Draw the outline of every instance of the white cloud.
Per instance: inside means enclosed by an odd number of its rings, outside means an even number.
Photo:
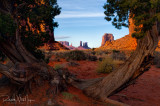
[[[63,39],[70,38],[70,36],[55,36],[55,39]]]
[[[80,12],[68,11],[66,11],[64,12],[60,15],[55,18],[81,18],[94,17],[105,17],[104,13],[102,12],[94,12],[96,13],[86,12],[87,13],[83,12],[84,13]]]

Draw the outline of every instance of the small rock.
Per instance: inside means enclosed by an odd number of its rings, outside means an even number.
[[[54,104],[50,98],[47,103],[48,106],[52,106],[56,104],[55,103]]]

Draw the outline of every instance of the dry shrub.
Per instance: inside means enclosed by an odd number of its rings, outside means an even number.
[[[88,55],[87,58],[89,61],[97,61],[98,60],[97,57],[98,56]]]
[[[57,64],[54,66],[54,70],[58,71],[59,70],[64,68],[64,66],[59,64]]]
[[[118,51],[114,52],[111,54],[111,58],[114,60],[118,60],[125,61],[126,59],[126,54],[123,52],[116,52]]]
[[[100,73],[108,73],[112,72],[112,71],[117,69],[120,65],[124,63],[123,61],[118,60],[114,60],[108,57],[107,57],[101,61],[100,60],[97,68],[97,72]]]
[[[84,52],[79,50],[75,50],[71,51],[65,54],[65,58],[68,60],[78,60],[76,61],[82,60],[86,60],[86,56]]]
[[[62,95],[64,99],[71,100],[76,96],[72,94],[67,92],[62,92]]]
[[[79,63],[72,61],[71,61],[67,64],[70,66],[75,67],[81,65]]]
[[[114,65],[113,60],[109,58],[105,58],[105,59],[100,62],[99,62],[97,70],[98,73],[109,73],[113,71],[115,66]]]
[[[99,49],[95,51],[96,53],[96,55],[102,55],[100,56],[105,55],[106,55],[110,53],[110,52],[106,50],[101,50]]]

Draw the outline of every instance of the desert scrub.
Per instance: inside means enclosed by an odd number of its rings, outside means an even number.
[[[119,50],[115,50],[115,49],[111,51],[114,53],[120,53],[120,51]]]
[[[78,63],[73,61],[69,61],[71,62],[68,62],[68,66],[75,67],[81,65]]]
[[[99,49],[95,51],[96,53],[96,55],[101,55],[105,54],[105,51]]]
[[[56,70],[56,71],[64,68],[63,65],[57,64],[54,66],[54,70]]]
[[[98,74],[99,73],[111,73],[112,71],[117,69],[120,65],[124,63],[124,61],[116,60],[114,60],[108,57],[107,57],[101,61],[99,61],[97,69]]]
[[[114,65],[113,60],[110,58],[105,58],[104,60],[100,61],[99,60],[97,71],[99,73],[109,73],[113,71],[115,66]]]
[[[84,54],[86,55],[86,59],[89,61],[97,61],[98,60],[97,56],[90,54]]]
[[[154,56],[153,63],[157,68],[160,68],[160,52],[154,52]]]
[[[79,50],[75,50],[71,51],[65,54],[66,61],[67,60],[78,60],[76,61],[82,60],[86,60],[86,56],[84,52]]]
[[[123,52],[117,51],[113,51],[112,55],[111,53],[111,58],[114,60],[118,60],[125,61],[126,59],[126,54]]]
[[[67,92],[63,92],[61,93],[64,99],[65,99],[71,100],[76,96],[72,94]]]

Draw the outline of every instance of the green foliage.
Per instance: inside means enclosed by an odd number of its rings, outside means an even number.
[[[107,0],[106,4],[104,6],[105,12],[104,12],[106,16],[105,19],[108,21],[112,21],[112,23],[116,28],[121,29],[122,27],[123,26],[128,27],[129,23],[128,22],[129,15],[134,21],[134,24],[137,26],[135,30],[137,32],[132,35],[132,36],[138,39],[143,37],[145,35],[146,31],[150,30],[156,21],[159,21],[160,23],[160,7],[159,9],[160,4],[160,0]]]
[[[73,100],[76,96],[70,93],[66,92],[62,92],[62,94],[63,98],[69,100]]]
[[[79,50],[75,50],[71,51],[65,54],[65,58],[69,60],[78,60],[76,61],[82,60],[86,60],[86,56],[84,52]]]
[[[44,0],[44,4],[41,4],[41,1],[43,0],[17,0],[13,2],[19,6],[19,5],[22,5],[22,6],[20,10],[19,8],[18,12],[20,14],[20,18],[23,19],[25,19],[27,22],[27,18],[29,18],[30,22],[35,25],[38,25],[43,22],[42,21],[42,19],[45,23],[46,24],[50,26],[52,32],[52,28],[57,26],[57,23],[55,22],[53,22],[53,20],[55,17],[55,16],[60,14],[60,9],[58,5],[57,4],[57,0]],[[37,28],[38,28],[38,26],[34,26]],[[24,4],[25,2],[25,5],[23,5],[21,4]]]
[[[27,50],[31,53],[38,59],[43,59],[44,61],[45,57],[44,53],[40,50],[38,48],[39,46],[43,46],[43,44],[47,42],[49,39],[49,35],[46,33],[40,32],[42,33],[37,34],[39,33],[32,33],[31,31],[29,32],[25,32],[26,34],[27,35],[23,34],[22,37],[23,45],[25,46]]]
[[[13,0],[7,1],[3,0],[5,1],[1,1],[0,8],[2,10],[4,10],[0,12],[0,40],[9,40],[13,42],[15,42],[16,38],[16,29],[18,29],[21,35],[22,42],[23,44],[29,52],[30,52],[38,59],[44,59],[44,55],[41,51],[37,49],[38,47],[43,46],[43,44],[48,42],[50,40],[50,36],[49,33],[53,33],[54,28],[57,27],[58,27],[58,23],[54,21],[55,16],[60,14],[60,8],[57,3],[57,0],[44,0],[44,3],[41,3],[42,0]],[[40,25],[42,24],[46,24],[44,26],[44,30],[48,31],[46,32],[42,32]],[[9,6],[11,8],[5,8]]]
[[[23,26],[23,28],[21,32],[22,38],[23,43],[27,49],[29,51],[38,59],[43,59],[45,58],[44,53],[37,49],[38,47],[43,46],[44,43],[47,43],[50,39],[50,37],[49,32],[42,32],[41,33],[40,24],[46,23],[45,24],[45,28],[47,31],[47,26],[49,26],[51,33],[53,30],[53,28],[58,26],[59,25],[55,22],[53,20],[55,16],[60,14],[60,9],[57,4],[57,1],[55,0],[45,0],[45,4],[42,4],[40,5],[34,2],[32,2],[35,7],[30,7],[32,8],[26,7],[21,10],[20,11],[23,15],[21,16],[29,17],[30,23],[34,24],[33,25],[32,27],[36,29],[34,32],[32,30],[26,31],[27,26]],[[26,14],[23,14],[25,11]],[[37,32],[38,29],[40,32]],[[25,19],[26,21],[28,20],[26,19]]]
[[[1,13],[0,14],[0,40],[6,39],[10,37],[14,36],[16,28],[16,25],[10,15],[5,15]]]

